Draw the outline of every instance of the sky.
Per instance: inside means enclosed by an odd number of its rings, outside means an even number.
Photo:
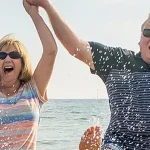
[[[149,7],[150,5],[150,0],[61,0],[51,0],[60,14],[66,21],[69,26],[76,32],[79,37],[85,40],[90,41],[95,41],[109,46],[120,47],[124,48],[138,52],[139,48],[138,44],[140,37],[140,29],[141,25],[147,18],[150,11]],[[47,89],[48,93],[48,98],[53,99],[93,99],[108,98],[106,89],[104,84],[101,79],[97,76],[90,73],[89,67],[80,61],[71,56],[62,45],[59,41],[55,35],[54,36],[58,46],[58,53],[55,64],[52,76]],[[42,52],[42,46],[33,23],[29,15],[25,11],[22,5],[22,0],[0,0],[0,21],[1,19],[0,28],[1,30],[0,35],[0,39],[7,34],[13,33],[16,38],[24,43],[28,50],[31,58],[33,68],[34,70],[41,56]],[[40,13],[48,26],[54,34],[52,29],[47,15],[43,9],[40,9]]]

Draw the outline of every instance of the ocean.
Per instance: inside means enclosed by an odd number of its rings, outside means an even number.
[[[93,125],[100,125],[104,134],[109,122],[110,114],[109,106],[108,101],[107,99],[66,99],[68,100],[62,99],[57,99],[53,100],[50,100],[46,103],[43,106],[41,110],[41,117],[39,127],[37,143],[37,150],[78,150],[78,146],[82,135],[86,129]]]

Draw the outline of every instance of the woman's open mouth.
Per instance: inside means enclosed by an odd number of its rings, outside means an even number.
[[[5,68],[4,66],[4,73],[7,74],[13,71],[14,69],[14,68],[10,66],[6,66]]]

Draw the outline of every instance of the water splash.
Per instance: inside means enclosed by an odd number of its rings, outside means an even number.
[[[97,126],[101,127],[100,126],[100,117],[96,116],[92,116],[92,119],[90,120],[89,121],[91,125],[96,127]]]

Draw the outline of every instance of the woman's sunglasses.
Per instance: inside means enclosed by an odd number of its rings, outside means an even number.
[[[150,38],[150,29],[144,29],[143,31],[143,35],[146,37]]]
[[[0,60],[4,60],[7,56],[8,54],[11,59],[18,59],[22,57],[20,53],[15,51],[13,51],[9,53],[4,52],[0,52]]]

